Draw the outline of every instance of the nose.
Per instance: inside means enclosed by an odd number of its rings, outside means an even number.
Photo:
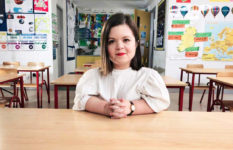
[[[123,49],[122,48],[124,47],[123,42],[119,40],[118,42],[117,40],[117,46],[116,44],[117,48],[116,46],[117,50]]]

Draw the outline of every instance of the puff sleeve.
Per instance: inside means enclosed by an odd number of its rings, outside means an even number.
[[[86,103],[91,96],[96,95],[97,95],[97,81],[100,75],[99,76],[99,71],[96,67],[96,69],[91,69],[84,73],[77,84],[76,89],[74,101],[73,110],[85,110],[85,107]]]
[[[151,69],[146,69],[144,73],[146,76],[144,82],[140,85],[138,89],[141,95],[141,96],[154,111],[155,112],[159,112],[163,110],[168,108],[170,104],[170,99],[168,91],[164,82],[161,76],[155,70]]]

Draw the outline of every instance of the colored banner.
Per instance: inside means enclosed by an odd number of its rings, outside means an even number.
[[[211,37],[212,33],[211,32],[207,32],[205,33],[197,33],[196,32],[195,37]]]
[[[185,28],[185,24],[174,24],[170,26],[173,28]]]
[[[199,51],[199,47],[188,47],[190,48],[186,48],[185,51],[188,52]]]
[[[172,32],[168,32],[168,35],[183,35],[185,33],[183,32],[174,32],[170,31]]]
[[[48,0],[34,0],[34,12],[38,12],[36,13],[41,12],[48,12]]]
[[[168,38],[168,40],[181,40],[181,35],[169,35]]]
[[[176,0],[177,3],[191,3],[191,0]]]
[[[198,52],[186,52],[185,55],[187,57],[197,57],[198,56]]]
[[[208,41],[208,37],[195,37],[194,40],[194,42],[204,42]]]
[[[172,22],[173,26],[175,24],[190,24],[190,20],[173,20]]]

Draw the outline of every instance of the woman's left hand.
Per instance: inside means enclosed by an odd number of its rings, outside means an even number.
[[[131,105],[129,101],[124,99],[112,99],[110,100],[111,106],[109,107],[111,107],[113,111],[110,114],[111,118],[118,119],[127,117],[127,115],[131,112],[130,108],[130,104]]]

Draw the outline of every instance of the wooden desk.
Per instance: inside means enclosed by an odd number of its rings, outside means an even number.
[[[186,112],[166,111],[156,114],[132,116],[122,119],[111,119],[104,116],[94,114],[86,112],[80,112],[64,109],[0,109],[0,131],[1,135],[0,146],[0,150],[10,150],[14,149],[21,150],[75,150],[109,150],[107,149],[116,150],[126,149],[135,150],[175,150],[229,150],[233,149],[233,121],[231,113],[211,112],[213,113],[203,112]]]
[[[233,88],[233,77],[207,77],[210,81],[210,87],[209,87],[210,89],[213,88],[213,83],[220,84],[218,85],[228,86]],[[208,100],[207,107],[207,111],[211,111],[211,102],[212,90],[209,90]]]
[[[179,109],[177,110],[182,111],[183,109],[183,98],[185,86],[187,86],[187,84],[178,80],[175,79],[171,77],[165,76],[162,77],[165,83],[167,88],[178,88],[180,89],[179,94]]]
[[[0,75],[0,84],[3,84],[9,82],[18,82],[18,80],[20,81],[20,85],[21,97],[20,103],[21,107],[24,107],[24,95],[23,80],[23,74],[13,75],[11,74],[6,76],[4,75]],[[13,92],[16,93],[16,91]],[[16,90],[15,88],[14,90]],[[14,96],[16,96],[15,94]]]
[[[199,69],[195,68],[184,68],[180,67],[181,71],[180,81],[183,81],[183,72],[189,73],[192,74],[192,82],[190,84],[189,99],[189,110],[192,111],[193,95],[194,90],[195,78],[195,74],[200,74],[198,75],[205,74],[210,74],[215,75],[219,72],[233,72],[233,69],[229,69],[217,68],[202,68],[204,69],[197,68]]]
[[[22,66],[16,67],[12,65],[0,65],[0,68],[17,68],[17,71],[20,72],[35,72],[36,74],[36,81],[37,97],[37,104],[38,108],[42,108],[42,95],[40,100],[39,92],[40,92],[39,88],[39,84],[43,84],[44,81],[45,83],[45,81],[42,77],[42,83],[40,83],[39,80],[39,72],[45,72],[43,71],[47,70],[47,82],[46,86],[47,86],[48,99],[48,103],[50,103],[50,87],[49,70],[50,66],[46,66],[42,67],[38,66]],[[41,91],[42,93],[42,88]]]
[[[84,74],[88,69],[89,71],[90,67],[79,67],[77,68],[73,71],[77,74]]]
[[[69,87],[71,86],[75,87],[77,84],[82,75],[72,74],[66,74],[51,82],[51,84],[54,84],[54,107],[57,108],[58,108],[58,87],[65,86],[67,90],[67,110],[69,107]]]

